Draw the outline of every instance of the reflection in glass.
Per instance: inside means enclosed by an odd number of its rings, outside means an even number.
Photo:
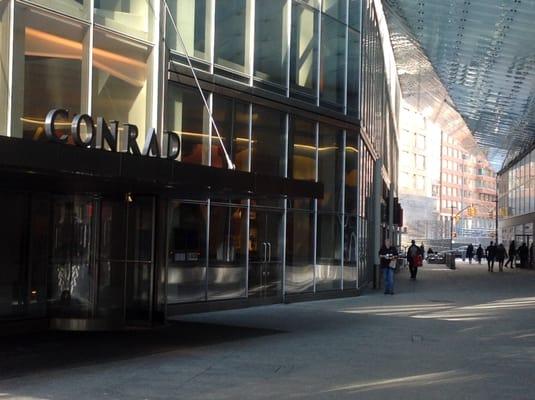
[[[247,234],[247,210],[243,208],[235,208],[219,206],[210,206],[210,213],[209,265],[207,279],[208,299],[238,298],[245,295],[246,283],[246,264]]]
[[[147,46],[135,43],[106,32],[95,30],[94,35],[93,64],[93,88],[92,92],[93,106],[93,115],[104,117],[107,121],[116,120],[121,123],[128,123],[136,125],[139,131],[139,141],[140,147],[144,142],[147,127],[146,125],[148,112],[147,87],[147,61],[151,48]]]
[[[32,2],[43,6],[51,9],[57,11],[79,18],[84,19],[88,19],[89,15],[89,7],[90,1],[88,0],[29,0]]]
[[[344,222],[344,272],[343,270],[344,289],[355,289],[357,282],[357,259],[358,255],[357,251],[358,245],[357,222],[358,216],[346,216]]]
[[[180,30],[180,35],[183,41],[189,56],[207,60],[209,56],[208,48],[209,39],[211,36],[210,11],[208,0],[169,0],[167,3],[172,16],[177,26]],[[166,43],[169,48],[181,53],[185,53],[183,47],[172,23],[168,17]]]
[[[226,149],[237,170],[245,171],[249,171],[249,105],[232,98],[216,95],[213,96],[213,115]],[[221,168],[226,168],[228,167],[220,141],[216,134],[215,130],[212,130],[211,166]]]
[[[256,0],[255,5],[255,59],[254,64],[256,77],[281,85],[285,85],[287,73],[286,69],[287,61],[287,48],[286,44],[287,28],[287,24],[286,19],[288,14],[286,10],[289,6],[287,0]]]
[[[253,147],[252,154],[252,171],[257,173],[278,176],[284,176],[284,161],[285,153],[284,149],[285,141],[285,127],[286,115],[276,110],[265,107],[253,105],[253,110],[252,121],[253,125],[252,130],[252,143]]]
[[[352,29],[348,29],[348,63],[347,67],[348,71],[347,81],[347,107],[349,115],[358,116],[359,114],[359,94],[360,72],[360,34]]]
[[[193,204],[173,201],[169,211],[168,256],[168,276],[167,299],[170,304],[182,302],[202,301],[206,299],[206,238],[207,206],[203,204]]]
[[[7,1],[0,1],[0,136],[7,136],[7,121],[8,99],[8,90],[9,62],[8,56],[9,54],[9,10]]]
[[[346,14],[347,0],[323,0],[322,9],[323,12],[345,23]]]
[[[316,84],[317,58],[317,38],[318,34],[317,19],[317,11],[309,8],[298,3],[292,3],[291,50],[290,81],[294,88],[306,91],[311,95],[315,95]]]
[[[179,135],[180,141],[180,152],[177,160],[183,162],[197,164],[208,165],[209,133],[208,135],[209,119],[202,98],[196,89],[178,85],[170,84],[168,88],[166,111],[166,130],[174,132]]]
[[[310,213],[293,211],[287,214],[286,259],[286,292],[302,292],[313,291],[314,285],[314,256],[313,252],[314,228],[314,214]]]
[[[61,22],[47,14],[24,8],[16,8],[17,13],[20,17],[16,21],[17,28],[24,32],[24,54],[19,53],[21,48],[16,45],[15,58],[23,57],[23,63],[24,69],[23,115],[21,119],[24,138],[38,140],[44,137],[43,119],[51,108],[63,108],[69,110],[71,116],[81,112],[82,62],[82,43],[85,32],[81,25],[73,22]],[[67,132],[68,124],[57,124],[65,129],[63,133]]]
[[[358,138],[358,133],[353,131],[349,131],[346,136],[345,159],[345,213],[347,214],[356,215],[358,211],[358,206],[357,202],[358,194],[358,169],[359,155],[357,146]]]
[[[49,314],[53,317],[87,318],[91,316],[92,304],[90,295],[92,274],[90,268],[91,252],[95,244],[92,240],[94,208],[94,204],[90,197],[66,196],[55,199],[52,213],[53,217],[52,230],[52,243],[50,265],[49,269],[48,290]]]
[[[320,96],[322,100],[328,101],[342,105],[344,103],[345,65],[345,41],[346,29],[345,25],[334,19],[322,14],[322,24],[320,74]]]
[[[340,289],[342,276],[341,261],[342,256],[341,251],[341,224],[342,216],[327,214],[318,214],[317,219],[317,246],[316,253],[317,257],[316,264],[316,291]]]
[[[153,7],[150,0],[94,0],[94,5],[95,23],[145,40],[151,40],[152,36],[150,31],[153,25],[154,16]]]
[[[246,23],[248,0],[226,0],[216,2],[215,17],[215,62],[220,65],[242,72],[246,72],[246,50],[247,42],[246,38],[247,34]]]
[[[340,211],[340,187],[339,183],[341,178],[341,163],[340,144],[342,135],[342,131],[330,126],[320,124],[318,156],[318,181],[324,184],[324,195],[323,199],[318,199],[318,210],[331,212]]]
[[[292,116],[290,122],[288,154],[288,177],[295,179],[315,181],[316,177],[316,155],[317,151],[316,138],[316,122]],[[308,198],[297,198],[289,200],[289,207],[312,210],[314,204],[314,199]]]
[[[361,16],[362,0],[349,0],[349,26],[359,31],[361,30]]]

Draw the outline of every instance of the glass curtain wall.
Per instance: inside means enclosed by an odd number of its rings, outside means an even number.
[[[358,269],[357,271],[358,253],[358,201],[359,161],[358,138],[358,133],[353,131],[346,132],[345,153],[345,177],[344,200],[345,207],[344,226],[344,270],[343,274],[344,284],[344,289],[355,289],[357,286]]]
[[[345,24],[327,15],[323,14],[321,24],[321,39],[320,82],[320,98],[323,104],[333,103],[339,109],[343,110],[345,95],[346,57],[346,38],[347,28]]]
[[[154,22],[154,0],[94,0],[94,13],[95,23],[117,31],[123,32],[131,36],[148,41],[154,40],[152,33]]]
[[[8,106],[9,98],[8,99],[9,92],[9,23],[9,12],[8,1],[2,0],[0,2],[0,135],[4,136],[8,136],[7,127]]]

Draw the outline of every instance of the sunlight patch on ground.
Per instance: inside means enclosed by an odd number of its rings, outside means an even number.
[[[474,374],[468,375],[461,371],[452,370],[448,371],[409,376],[397,378],[377,380],[375,381],[362,382],[344,386],[335,387],[324,392],[334,392],[343,391],[352,393],[356,393],[382,389],[406,387],[417,387],[440,384],[447,384],[479,380],[488,377],[484,375]]]

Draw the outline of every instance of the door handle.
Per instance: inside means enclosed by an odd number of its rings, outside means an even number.
[[[268,252],[268,257],[267,261],[270,262],[271,262],[271,246],[272,246],[270,242],[265,243],[267,244]]]
[[[263,252],[263,262],[267,262],[267,244],[266,242],[262,242]]]

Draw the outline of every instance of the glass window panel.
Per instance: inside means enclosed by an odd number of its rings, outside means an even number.
[[[339,202],[340,197],[341,166],[340,143],[342,132],[336,128],[320,124],[319,144],[318,153],[318,179],[324,186],[324,198],[318,200],[318,209],[324,211],[336,211],[340,210]]]
[[[207,278],[208,282],[208,299],[238,298],[245,295],[246,283],[246,268],[247,234],[247,209],[241,208],[210,206],[209,266]]]
[[[359,94],[360,72],[360,34],[357,32],[350,29],[348,31],[348,62],[347,69],[348,67],[347,86],[347,106],[349,115],[358,116],[359,114]]]
[[[287,73],[286,69],[287,61],[287,50],[286,46],[287,28],[287,13],[286,8],[289,7],[287,0],[256,0],[255,7],[255,52],[254,71],[255,77],[281,85],[285,85]]]
[[[206,0],[171,0],[167,2],[172,17],[180,31],[179,32],[189,56],[207,60],[209,59],[209,42],[211,35],[210,12],[209,6],[211,3]],[[166,41],[169,48],[184,54],[184,50],[174,26],[168,16]]]
[[[148,97],[148,59],[152,48],[126,39],[107,32],[95,30],[94,34],[92,99],[93,108],[92,115],[97,116],[103,116],[107,121],[115,120],[121,123],[129,123],[137,126],[139,133],[138,139],[140,147],[144,144],[144,139],[147,129],[147,118],[149,114],[148,108],[150,104]]]
[[[317,239],[316,289],[317,291],[340,289],[341,285],[342,272],[341,267],[341,255],[340,224],[341,216],[318,214]]]
[[[287,219],[286,254],[286,290],[289,292],[305,292],[313,290],[314,281],[314,257],[313,253],[314,249],[313,245],[314,235],[314,214],[310,213],[293,211],[288,213]]]
[[[345,66],[345,46],[346,26],[335,19],[322,15],[322,29],[320,73],[320,95],[322,100],[336,103],[343,104],[344,100]]]
[[[358,180],[358,167],[359,155],[357,146],[358,138],[358,132],[348,132],[346,136],[345,159],[345,214],[357,214]]]
[[[154,20],[155,16],[153,10],[152,0],[94,0],[94,5],[95,23],[99,24],[118,31],[124,33],[146,40],[152,40],[151,30],[154,24]]]
[[[322,11],[327,14],[341,21],[345,22],[346,18],[347,8],[347,0],[323,0]]]
[[[249,171],[249,118],[249,105],[232,98],[214,95],[213,100],[213,116],[226,149],[237,170],[245,171]],[[228,168],[224,152],[216,133],[212,128],[211,166],[221,168]]]
[[[288,177],[293,179],[310,180],[314,181],[316,178],[316,122],[296,117],[291,117],[289,152],[289,160]]]
[[[318,35],[317,16],[317,12],[314,10],[297,3],[293,3],[292,8],[291,51],[290,82],[296,88],[305,91],[314,96],[317,83],[317,39]]]
[[[353,28],[358,30],[361,31],[361,16],[362,0],[349,0],[349,25]]]
[[[168,303],[184,302],[205,300],[206,296],[206,238],[207,206],[203,204],[193,204],[177,201],[173,201],[170,207],[168,223],[169,224],[168,239],[168,285],[167,289]]]
[[[15,25],[16,36],[14,48],[14,64],[22,66],[21,70],[14,71],[15,93],[21,91],[17,84],[23,80],[17,74],[24,74],[22,94],[22,125],[23,137],[36,140],[44,137],[43,121],[48,111],[53,108],[63,108],[69,110],[71,116],[82,111],[82,77],[83,39],[86,31],[80,24],[70,21],[61,21],[47,13],[27,8],[17,7]],[[21,33],[24,39],[24,44],[19,43]],[[69,124],[64,124],[65,134]],[[14,104],[14,111],[19,105]],[[15,128],[18,121],[13,124]]]
[[[168,93],[166,109],[166,130],[175,132],[179,136],[180,142],[180,151],[177,160],[183,162],[194,164],[208,165],[209,133],[208,135],[209,118],[201,96],[196,89],[178,85],[170,84],[168,89]]]
[[[358,244],[357,225],[358,216],[348,216],[345,218],[344,231],[344,289],[356,289],[357,271],[356,269],[357,265],[357,248]]]
[[[246,25],[248,0],[226,0],[224,1],[216,1],[215,18],[215,62],[220,65],[242,72],[246,72],[247,53],[246,48],[248,44],[247,37],[248,31]]]
[[[59,11],[72,16],[84,19],[88,19],[89,13],[90,1],[88,0],[30,0],[31,2],[51,9],[57,11]]]
[[[284,161],[285,153],[284,149],[285,141],[285,125],[286,115],[276,110],[265,107],[253,105],[252,124],[252,171],[261,174],[280,176],[284,176]]]
[[[8,100],[8,92],[9,60],[8,56],[9,52],[9,12],[8,1],[0,1],[0,135],[5,136],[7,135],[7,122]]]

